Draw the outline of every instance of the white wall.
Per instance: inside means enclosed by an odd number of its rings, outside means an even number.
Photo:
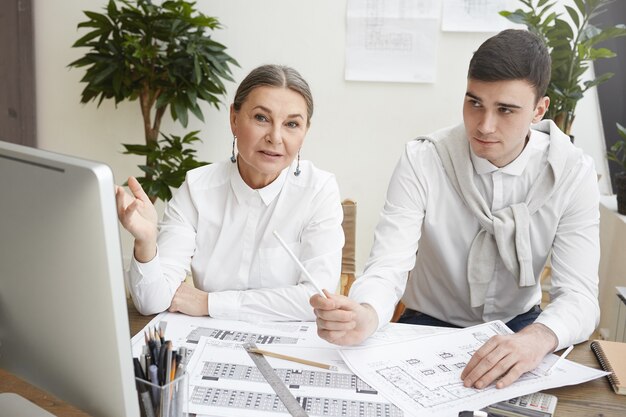
[[[438,33],[438,78],[435,84],[348,82],[344,80],[345,17],[347,0],[273,0],[269,2],[238,0],[199,0],[198,5],[204,13],[218,17],[225,28],[214,33],[214,38],[227,46],[229,53],[239,61],[241,68],[235,68],[234,78],[239,82],[252,68],[265,63],[278,63],[292,66],[299,70],[312,87],[316,106],[311,128],[303,149],[303,158],[312,160],[320,167],[336,174],[343,197],[355,199],[358,205],[357,234],[357,270],[361,270],[367,257],[390,175],[406,141],[414,137],[460,121],[467,66],[472,52],[493,33]],[[95,103],[79,104],[83,71],[66,67],[85,52],[69,47],[83,32],[76,31],[77,24],[84,19],[81,10],[101,10],[106,0],[64,0],[62,8],[57,1],[34,0],[38,133],[41,148],[107,162],[111,166],[118,182],[123,182],[128,175],[141,175],[136,166],[142,159],[121,154],[121,143],[143,142],[143,132],[138,103],[123,103],[116,110],[112,102],[104,102],[99,109]],[[592,91],[580,102],[573,131],[577,145],[594,157],[599,172],[603,174],[602,190],[607,191],[607,173],[596,93]],[[193,119],[188,130],[200,129],[204,143],[199,146],[199,158],[216,162],[229,156],[232,137],[229,129],[227,106],[219,111],[204,105],[205,124]],[[166,133],[183,132],[168,119],[161,128]],[[125,234],[122,238],[126,256],[130,247],[130,238]],[[230,84],[226,104],[231,102],[235,84]]]
[[[624,249],[626,245],[626,216],[617,213],[617,201],[615,196],[602,196],[600,210],[600,245],[601,253],[599,269],[599,303],[601,307],[601,315],[599,329],[601,335],[610,340],[617,340],[618,332],[617,326],[618,322],[619,302],[616,296],[616,287],[626,287],[626,257],[624,257]]]

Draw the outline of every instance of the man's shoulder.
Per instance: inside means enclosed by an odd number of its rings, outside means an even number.
[[[407,142],[405,146],[406,151],[408,155],[416,155],[422,153],[437,153],[435,148],[434,143],[429,140],[424,138],[418,137]]]
[[[420,135],[406,143],[406,152],[409,159],[424,157],[434,157],[438,159],[437,143],[459,141],[465,142],[466,138],[465,129],[463,124],[458,124],[440,129],[425,135]]]
[[[460,123],[455,125],[445,127],[434,131],[428,134],[418,136],[413,140],[418,141],[424,141],[433,142],[444,141],[454,139],[461,139],[465,140],[466,136],[464,124]]]

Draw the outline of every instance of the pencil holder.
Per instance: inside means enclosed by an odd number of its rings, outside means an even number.
[[[156,384],[139,378],[135,378],[137,387],[140,409],[142,417],[188,417],[188,407],[187,403],[188,399],[188,374],[184,372],[171,381],[162,385]]]

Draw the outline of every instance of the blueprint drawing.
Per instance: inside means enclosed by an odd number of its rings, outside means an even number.
[[[547,355],[537,368],[524,374],[514,384],[497,390],[493,384],[483,389],[465,388],[459,376],[472,356],[488,339],[496,335],[504,335],[512,333],[501,321],[492,322],[447,333],[368,347],[341,350],[341,356],[353,372],[403,410],[406,416],[445,415],[456,416],[461,410],[476,410],[493,403],[550,388],[580,383],[606,375],[603,372],[565,360],[551,375],[546,375],[546,370],[556,361],[557,355]]]

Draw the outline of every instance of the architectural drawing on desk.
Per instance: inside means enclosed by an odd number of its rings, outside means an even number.
[[[299,338],[291,336],[282,336],[274,334],[268,334],[248,332],[244,331],[228,330],[206,327],[196,327],[187,337],[187,343],[197,344],[202,336],[218,340],[244,343],[251,342],[258,344],[297,344]],[[308,331],[308,327],[301,326],[301,331],[305,332]]]
[[[376,372],[390,384],[407,395],[419,407],[428,408],[464,398],[473,396],[478,390],[464,388],[460,378],[460,374],[475,351],[491,337],[486,332],[478,331],[471,334],[473,340],[453,348],[434,350],[427,355],[420,351],[420,358],[404,358],[404,366],[396,365],[378,368]],[[536,372],[529,372],[521,376],[520,380],[526,380],[541,377]],[[479,392],[483,393],[495,389],[495,385],[491,385]]]
[[[229,416],[274,416],[278,413],[289,414],[282,402],[269,386],[265,378],[252,361],[247,353],[239,344],[220,342],[203,337],[199,342],[196,354],[190,367],[190,411],[199,414],[219,414],[227,408]],[[402,411],[379,395],[377,391],[348,370],[338,372],[314,368],[292,363],[294,367],[285,367],[286,361],[274,361],[273,369],[281,381],[286,385],[305,411],[312,416],[397,417],[403,416]],[[311,351],[301,351],[301,356],[306,356]]]
[[[234,415],[234,408],[243,411],[249,411],[251,415],[257,416],[261,413],[278,413],[289,415],[288,411],[276,394],[241,390],[234,390],[215,388],[201,387],[195,386],[193,390],[190,402],[195,405],[201,405],[227,408]],[[361,417],[403,417],[403,413],[399,408],[390,403],[380,403],[364,401],[357,401],[338,398],[331,398],[296,396],[296,398],[306,413],[312,416]]]
[[[370,346],[361,346],[348,349],[341,349],[340,354],[346,365],[359,376],[407,414],[413,416],[456,415],[462,410],[477,410],[495,402],[501,401],[546,389],[587,381],[598,377],[598,371],[571,362],[565,359],[557,372],[546,375],[546,371],[557,359],[557,355],[547,355],[533,372],[524,374],[521,379],[504,388],[496,389],[492,385],[480,390],[463,387],[460,377],[462,365],[469,361],[484,339],[499,335],[513,334],[511,330],[499,320],[463,329],[457,329],[452,332]]]
[[[377,391],[352,373],[348,373],[288,368],[274,368],[274,371],[285,384],[290,388],[297,389],[303,387],[311,387],[349,390],[359,394],[377,394]],[[206,381],[216,381],[223,379],[250,382],[265,383],[266,379],[258,369],[254,366],[243,365],[239,364],[207,361],[202,364],[201,378]]]
[[[201,337],[205,336],[217,341],[242,343],[247,342],[253,342],[259,345],[267,345],[312,346],[327,347],[331,345],[317,336],[315,323],[299,322],[289,322],[285,323],[279,322],[247,322],[188,316],[180,313],[165,312],[160,314],[153,319],[146,328],[154,327],[163,322],[167,323],[165,338],[172,341],[175,347],[186,346],[191,355]],[[132,338],[133,355],[140,356],[144,342],[143,331]]]

